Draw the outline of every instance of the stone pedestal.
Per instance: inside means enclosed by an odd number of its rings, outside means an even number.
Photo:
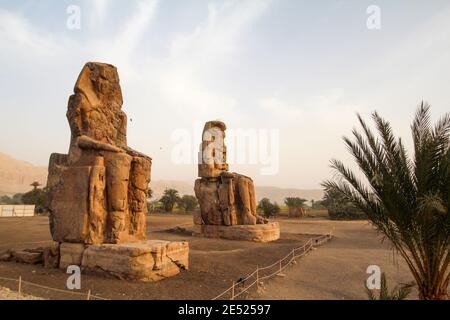
[[[83,247],[72,248],[73,245],[61,244],[61,261],[60,268],[66,268],[69,260],[75,265],[80,265],[83,271],[91,272],[102,275],[111,276],[121,279],[143,281],[157,281],[177,275],[182,270],[187,270],[189,266],[189,246],[187,242],[174,242],[158,240],[151,240],[134,243],[90,245],[85,247],[80,254],[79,249]],[[73,258],[82,258],[80,260]],[[73,250],[65,250],[69,248]]]
[[[60,253],[59,268],[65,270],[66,270],[68,266],[72,265],[76,265],[81,266],[83,255],[86,248],[85,244],[79,243],[62,243],[60,246]]]
[[[199,154],[198,174],[199,178],[195,182],[194,191],[200,207],[200,211],[194,214],[194,230],[193,235],[202,237],[252,241],[257,242],[270,242],[278,239],[280,235],[280,229],[278,223],[271,223],[257,213],[256,197],[254,184],[252,178],[237,173],[229,172],[229,168],[226,162],[227,156],[227,150],[225,144],[225,137],[226,125],[220,121],[211,121],[206,123],[203,131]]]
[[[194,225],[193,236],[209,238],[219,238],[231,240],[240,240],[258,242],[270,242],[279,239],[280,235],[280,228],[278,222],[272,222],[267,224],[249,225],[235,225],[231,226],[213,225]]]

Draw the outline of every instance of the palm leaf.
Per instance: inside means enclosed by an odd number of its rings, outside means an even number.
[[[446,114],[433,126],[431,125],[430,106],[423,102],[418,109],[411,127],[414,149],[413,158],[410,157],[401,139],[396,138],[389,122],[385,120],[376,112],[372,115],[377,134],[373,132],[359,114],[358,119],[363,133],[353,130],[353,140],[344,136],[344,142],[366,180],[360,180],[355,173],[338,160],[331,160],[331,166],[335,172],[335,179],[323,183],[326,192],[334,192],[363,211],[376,228],[387,238],[406,261],[417,283],[422,299],[436,299],[447,298],[447,288],[450,281],[449,265],[450,223],[450,115]],[[398,291],[401,297],[408,292],[406,287]],[[390,295],[383,290],[383,295]]]

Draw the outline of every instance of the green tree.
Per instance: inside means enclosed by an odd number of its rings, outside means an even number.
[[[198,204],[197,198],[195,196],[189,195],[182,195],[184,196],[180,198],[177,203],[178,207],[182,209],[185,212],[191,211],[197,208]]]
[[[36,189],[42,185],[37,181],[35,181],[29,185],[33,187],[33,190],[38,190]]]
[[[5,196],[0,197],[0,204],[9,205],[13,204],[13,199],[10,197],[5,195]]]
[[[42,189],[36,188],[22,195],[21,202],[26,205],[35,205],[36,207],[36,211],[46,211],[47,209],[48,190],[46,188]]]
[[[360,220],[367,219],[367,217],[353,202],[346,199],[341,193],[334,190],[325,190],[325,195],[322,204],[328,211],[329,219],[336,220]]]
[[[307,200],[297,197],[286,197],[284,201],[285,205],[288,206],[289,210],[289,217],[303,217],[305,214],[305,209]]]
[[[333,159],[332,164],[339,180],[323,182],[325,189],[336,191],[366,214],[375,227],[389,239],[394,247],[405,260],[416,282],[421,299],[432,300],[448,299],[448,287],[450,280],[449,264],[450,260],[450,216],[449,212],[450,198],[450,115],[446,114],[432,127],[430,119],[429,105],[422,103],[417,112],[411,127],[414,145],[414,155],[410,158],[401,140],[395,138],[390,124],[375,112],[372,116],[379,134],[378,139],[368,127],[365,121],[358,115],[363,132],[353,131],[354,140],[344,138],[345,143],[367,180],[364,182],[360,179],[340,161]]]
[[[18,194],[14,194],[13,198],[12,196],[13,203],[10,204],[23,204],[22,199],[22,198],[24,194],[20,193],[16,193]]]
[[[148,188],[147,194],[147,198],[148,200],[152,199],[153,195],[153,190],[150,188]]]
[[[268,198],[264,198],[258,202],[257,210],[261,213],[267,218],[269,218],[276,215],[280,212],[280,208],[277,203],[271,203],[269,199]]]
[[[323,210],[327,208],[324,205],[323,200],[319,200],[321,201],[314,201],[314,203],[312,207],[312,209],[317,210]]]
[[[164,207],[162,203],[158,200],[153,200],[155,201],[151,201],[147,202],[147,209],[148,213],[155,213],[164,211]]]
[[[307,200],[297,197],[287,197],[286,199],[285,197],[284,203],[290,208],[305,208]]]
[[[9,205],[17,205],[24,204],[22,199],[24,194],[18,193],[20,194],[15,194],[13,197],[5,196],[0,197],[0,204]]]
[[[179,200],[180,199],[178,191],[174,189],[166,189],[162,197],[159,201],[163,204],[164,210],[165,211],[170,213],[173,212],[173,209],[175,205]]]

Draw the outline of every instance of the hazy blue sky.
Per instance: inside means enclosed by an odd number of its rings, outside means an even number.
[[[67,101],[79,72],[86,61],[102,61],[117,65],[120,74],[124,98],[124,110],[132,120],[127,128],[129,145],[154,157],[152,179],[193,180],[196,175],[195,164],[174,164],[171,157],[175,142],[171,134],[180,130],[192,132],[208,120],[222,119],[231,129],[279,129],[279,172],[274,175],[261,175],[261,164],[231,165],[231,169],[254,177],[257,184],[304,188],[315,188],[330,175],[329,160],[334,157],[350,160],[340,137],[351,133],[357,111],[367,118],[375,109],[391,121],[399,135],[410,141],[409,126],[417,105],[423,99],[431,102],[433,115],[437,117],[450,110],[450,3],[446,1],[376,0],[331,1],[267,0],[206,1],[199,0],[83,1],[42,0],[38,1],[0,1],[0,100],[1,112],[0,151],[38,165],[46,165],[51,152],[67,152],[70,134],[65,116]],[[369,30],[366,25],[368,5],[377,5],[381,10],[381,30]],[[81,30],[71,30],[66,27],[68,16],[66,11],[69,5],[78,5],[81,10]],[[193,137],[192,153],[200,143]]]

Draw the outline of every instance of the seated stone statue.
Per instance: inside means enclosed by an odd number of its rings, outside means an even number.
[[[254,185],[252,179],[243,175],[228,172],[228,165],[226,161],[227,152],[224,143],[226,126],[223,122],[217,121],[207,122],[204,128],[200,149],[198,170],[200,179],[197,179],[195,183],[195,193],[200,205],[201,214],[194,223],[198,225],[223,225],[227,226],[238,225],[245,225],[266,224],[267,220],[256,214],[256,205]]]
[[[128,147],[126,137],[127,118],[122,109],[123,100],[117,69],[111,65],[99,63],[87,63],[82,70],[75,85],[74,93],[69,99],[67,115],[71,131],[70,149],[68,155],[52,154],[50,158],[47,186],[50,191],[50,227],[53,239],[58,242],[67,242],[93,244],[131,242],[145,240],[148,186],[150,181],[151,158]]]

